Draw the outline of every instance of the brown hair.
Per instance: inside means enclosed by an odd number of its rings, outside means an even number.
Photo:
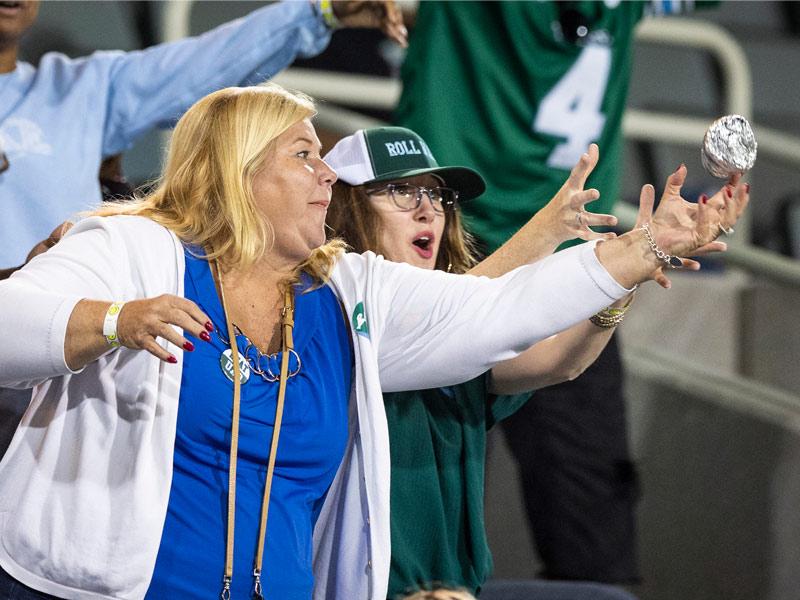
[[[370,201],[363,186],[352,186],[338,180],[333,187],[332,203],[329,207],[326,222],[330,228],[329,237],[341,238],[357,253],[372,251],[382,255],[380,235],[381,230],[384,226],[378,213]],[[477,263],[473,238],[463,227],[460,208],[446,211],[443,238],[436,258],[435,269],[459,274],[466,272]]]
[[[230,87],[210,94],[195,103],[180,119],[173,134],[163,173],[154,191],[132,202],[107,204],[93,214],[103,216],[126,214],[148,217],[171,230],[183,241],[202,246],[210,260],[217,258],[227,267],[245,267],[251,265],[271,249],[274,242],[274,229],[257,208],[252,191],[253,179],[274,145],[276,138],[294,124],[316,115],[313,100],[304,94],[287,90],[272,82],[257,86],[242,88]],[[306,261],[299,265],[295,272],[305,271],[317,282],[325,282],[345,245],[340,241],[333,240],[313,251]]]

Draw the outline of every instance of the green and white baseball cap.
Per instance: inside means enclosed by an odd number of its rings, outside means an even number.
[[[466,167],[440,167],[423,139],[410,129],[399,127],[382,127],[359,130],[341,140],[324,156],[324,160],[337,172],[339,179],[351,185],[358,185],[382,182],[431,173],[439,177],[446,186],[458,191],[460,200],[469,200],[480,196],[485,190],[485,182],[478,172]]]

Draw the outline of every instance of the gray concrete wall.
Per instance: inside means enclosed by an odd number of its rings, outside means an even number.
[[[631,372],[626,380],[633,451],[639,467],[643,493],[638,511],[640,555],[644,583],[633,590],[644,600],[796,600],[800,594],[800,514],[796,509],[800,491],[800,436],[776,425],[758,421],[695,397],[651,384]],[[497,578],[528,578],[536,576],[537,562],[523,516],[516,474],[500,432],[495,434],[487,470],[487,522]]]

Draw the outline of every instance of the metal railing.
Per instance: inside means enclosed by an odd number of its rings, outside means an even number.
[[[684,392],[727,409],[733,409],[737,412],[800,434],[800,395],[776,388],[744,376],[727,373],[721,374],[717,371],[675,354],[669,354],[626,341],[621,349],[627,376],[642,378],[651,383],[660,384],[680,392]]]

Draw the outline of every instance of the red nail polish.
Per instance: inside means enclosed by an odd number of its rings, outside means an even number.
[[[214,331],[214,327],[212,323],[209,320],[207,323],[206,321],[205,327],[207,331],[212,332]]]
[[[700,198],[699,196],[699,201],[704,204],[706,204],[708,199],[708,196],[705,194],[701,194]]]
[[[177,358],[174,356],[170,355],[167,360],[168,363],[175,364],[177,363]]]
[[[732,192],[730,188],[726,186],[725,188],[725,192],[728,197],[728,198],[732,198]]]
[[[183,347],[185,350],[190,352],[194,350],[194,345],[192,342],[188,341],[186,341],[183,345]]]
[[[206,331],[202,331],[199,335],[200,339],[205,340],[203,341],[210,342],[211,340],[210,335]]]
[[[748,183],[746,183],[744,184],[746,193],[749,193],[750,189],[750,184]]]

